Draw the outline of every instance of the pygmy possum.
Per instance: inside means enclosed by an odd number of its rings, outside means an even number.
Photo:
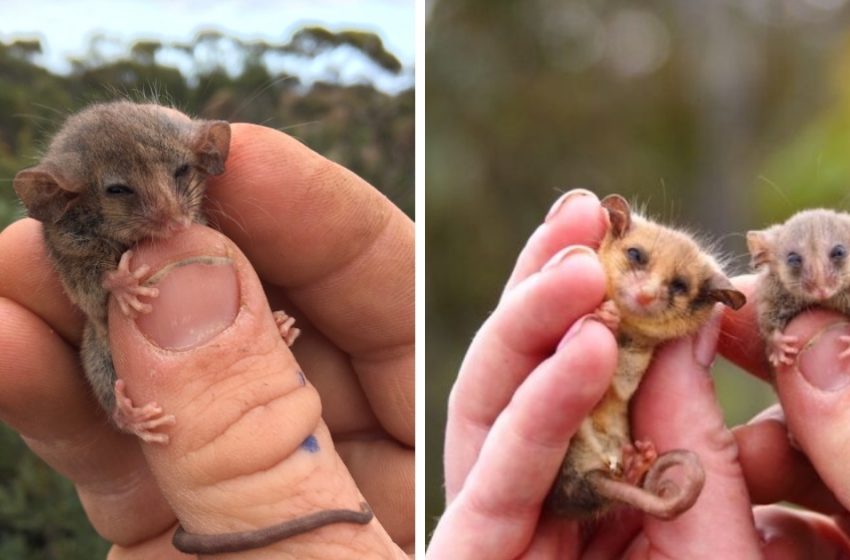
[[[633,212],[626,200],[617,194],[603,198],[602,205],[608,213],[610,227],[597,252],[607,276],[607,298],[594,315],[614,332],[618,347],[617,367],[610,387],[573,437],[560,471],[547,499],[547,508],[556,514],[580,519],[600,517],[617,504],[626,504],[663,519],[674,518],[691,507],[701,492],[705,476],[697,454],[688,450],[671,450],[659,455],[650,441],[631,441],[628,405],[650,363],[655,348],[666,341],[695,333],[711,316],[715,302],[737,309],[745,304],[745,296],[735,289],[716,261],[688,234],[653,222]],[[677,466],[682,472],[679,484],[663,474]]]

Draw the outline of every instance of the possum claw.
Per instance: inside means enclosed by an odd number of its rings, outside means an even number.
[[[597,308],[593,314],[593,318],[598,320],[610,330],[615,333],[616,333],[619,327],[621,316],[618,308],[614,301],[610,300],[606,300]]]
[[[116,270],[106,272],[101,285],[114,296],[122,313],[128,317],[133,317],[138,313],[146,314],[152,310],[152,306],[139,300],[139,297],[153,298],[159,296],[158,288],[140,285],[140,281],[150,270],[149,265],[142,265],[134,271],[130,269],[130,261],[134,252],[128,250],[121,256]]]
[[[282,338],[287,344],[290,348],[301,333],[300,329],[294,327],[295,318],[290,316],[280,309],[279,311],[273,312],[273,316]]]
[[[162,427],[175,425],[175,416],[164,414],[161,406],[154,402],[148,403],[141,407],[136,407],[133,402],[126,394],[126,385],[124,381],[119,379],[115,384],[114,390],[116,399],[116,405],[113,414],[113,419],[116,425],[123,431],[134,434],[144,441],[150,443],[168,444],[170,439],[168,435],[154,430]]]
[[[776,331],[770,335],[767,341],[768,349],[768,359],[770,363],[775,369],[783,365],[792,365],[796,357],[800,350],[799,343],[799,337],[790,335],[786,335],[779,331]]]
[[[638,484],[649,470],[657,459],[658,454],[651,441],[635,441],[634,444],[626,444],[623,449],[623,479],[628,482],[634,484]]]

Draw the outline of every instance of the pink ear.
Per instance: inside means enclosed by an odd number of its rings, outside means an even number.
[[[230,125],[225,121],[197,121],[193,147],[196,157],[196,166],[209,175],[220,175],[224,170],[224,165],[228,155],[231,134]]]
[[[758,231],[749,231],[746,236],[748,248],[751,255],[751,266],[756,269],[767,263],[773,259],[772,248],[772,242],[771,229]]]
[[[629,229],[631,224],[631,218],[630,207],[627,201],[621,195],[613,194],[602,199],[601,205],[608,212],[612,235],[616,238],[622,238]]]
[[[27,209],[29,216],[46,223],[57,223],[67,210],[79,197],[79,189],[75,187],[54,170],[48,168],[43,165],[21,170],[16,176],[13,183],[14,189]]]

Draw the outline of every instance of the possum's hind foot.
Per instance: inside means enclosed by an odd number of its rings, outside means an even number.
[[[115,390],[116,405],[113,415],[113,419],[118,427],[124,431],[136,435],[145,442],[152,443],[168,444],[170,439],[168,435],[157,430],[162,427],[174,425],[176,421],[174,415],[164,414],[162,407],[153,401],[141,407],[136,407],[133,402],[126,394],[126,385],[123,380],[118,379],[115,384]]]
[[[657,459],[658,454],[652,442],[651,441],[635,441],[634,444],[626,444],[623,448],[623,479],[632,484],[638,485],[645,475],[650,469]]]

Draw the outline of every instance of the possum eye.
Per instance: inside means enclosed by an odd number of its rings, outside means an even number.
[[[175,179],[179,179],[186,176],[190,170],[190,165],[186,164],[181,165],[175,170],[173,175]]]
[[[645,253],[640,249],[636,247],[631,247],[626,250],[626,255],[630,263],[637,265],[644,265],[647,263],[647,259]]]
[[[669,284],[669,289],[672,295],[685,295],[688,291],[688,284],[683,278],[675,277]]]
[[[786,257],[786,264],[793,269],[798,269],[802,266],[803,260],[802,256],[795,252],[790,252]]]
[[[842,262],[847,256],[847,250],[843,244],[837,244],[830,250],[829,257],[833,262],[838,263]]]
[[[121,184],[114,184],[106,187],[105,193],[109,196],[113,196],[117,197],[130,195],[135,194],[134,190],[128,186]]]

